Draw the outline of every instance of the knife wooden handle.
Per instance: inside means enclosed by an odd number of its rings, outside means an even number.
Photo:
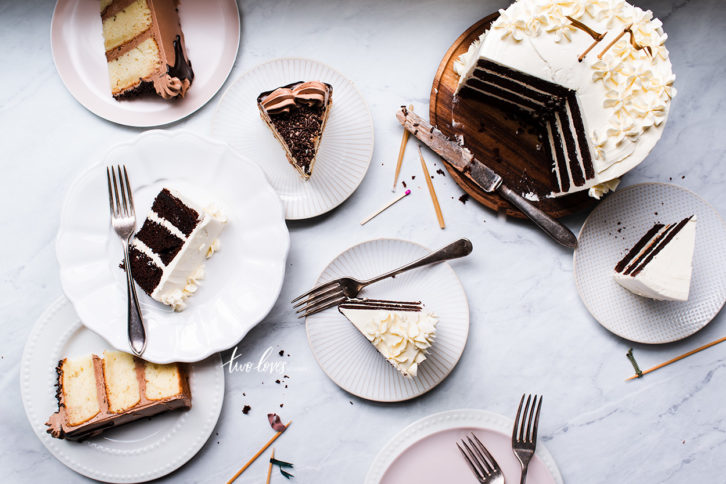
[[[577,244],[577,238],[567,227],[530,203],[525,199],[505,185],[501,184],[497,192],[505,199],[516,207],[529,218],[552,238],[563,246],[570,248],[576,248]]]

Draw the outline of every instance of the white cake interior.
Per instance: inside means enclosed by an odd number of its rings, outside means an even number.
[[[136,370],[136,362],[132,355],[118,351],[104,351],[103,366],[107,398],[110,411],[117,413],[121,412],[138,404],[140,399],[139,385]]]
[[[62,389],[68,424],[73,425],[78,425],[91,419],[99,413],[100,409],[97,391],[97,386],[93,355],[70,359],[65,359],[62,364]]]

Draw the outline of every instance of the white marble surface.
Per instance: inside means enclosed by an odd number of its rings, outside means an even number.
[[[471,406],[511,415],[521,392],[537,392],[545,395],[540,434],[555,457],[567,482],[723,483],[726,469],[726,407],[723,402],[726,373],[726,346],[718,346],[634,383],[622,381],[633,371],[624,355],[631,344],[602,330],[581,305],[573,283],[571,253],[552,244],[530,224],[504,220],[472,201],[463,206],[457,199],[461,192],[449,177],[434,177],[448,227],[442,231],[437,227],[425,186],[413,182],[414,195],[361,229],[357,222],[390,196],[390,184],[401,133],[392,113],[399,104],[413,102],[419,112],[426,112],[431,81],[439,60],[452,41],[473,22],[508,3],[504,1],[317,1],[242,1],[243,40],[231,79],[260,62],[280,56],[306,56],[328,62],[356,82],[369,103],[375,120],[376,146],[370,170],[359,190],[338,210],[312,221],[289,223],[293,243],[281,297],[270,315],[237,346],[244,360],[257,360],[268,346],[287,351],[288,389],[274,383],[276,378],[256,373],[228,375],[223,413],[213,437],[193,460],[166,480],[184,482],[221,482],[230,476],[271,434],[264,415],[275,410],[296,423],[276,445],[279,458],[295,462],[296,482],[361,482],[376,451],[408,422],[438,411]],[[31,431],[20,402],[18,374],[21,351],[31,327],[44,308],[61,293],[53,247],[61,200],[71,180],[111,143],[135,136],[141,131],[105,122],[84,109],[67,93],[54,68],[48,43],[53,1],[0,2],[0,64],[0,141],[2,228],[0,259],[0,377],[1,467],[4,482],[79,482],[85,480],[52,458]],[[307,345],[304,326],[291,315],[289,300],[311,284],[329,259],[352,244],[376,237],[401,237],[437,247],[460,236],[470,237],[476,250],[469,259],[453,263],[469,294],[472,324],[469,343],[457,368],[440,387],[420,399],[397,405],[376,405],[351,396],[336,387],[319,369]],[[726,87],[726,6],[717,0],[705,1],[638,1],[664,21],[679,91],[663,139],[645,162],[625,178],[624,185],[647,181],[669,181],[692,189],[726,214],[723,126],[726,120],[722,97]],[[641,366],[647,367],[726,334],[723,311],[707,328],[684,342],[656,347],[633,345]],[[167,129],[186,129],[206,134],[219,94],[201,111]],[[405,180],[421,173],[413,148],[408,150],[402,173]],[[260,459],[238,482],[262,482],[266,465]],[[584,219],[584,214],[565,221],[576,231]],[[246,403],[253,407],[246,417],[241,410]]]

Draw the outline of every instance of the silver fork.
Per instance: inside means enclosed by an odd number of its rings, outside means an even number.
[[[340,278],[318,286],[292,300],[293,308],[298,308],[295,314],[299,314],[298,318],[306,317],[339,304],[348,298],[355,298],[364,287],[389,277],[395,276],[406,271],[426,265],[447,260],[463,257],[471,253],[473,244],[467,239],[460,239],[439,250],[401,267],[374,278],[362,281],[349,277]]]
[[[504,484],[505,480],[501,469],[496,461],[476,435],[472,432],[470,437],[468,436],[460,441],[461,443],[456,444],[479,482],[482,484]]]
[[[125,165],[107,168],[107,177],[109,197],[109,204],[112,225],[117,235],[121,238],[124,252],[124,265],[127,278],[127,289],[128,301],[127,312],[128,316],[127,327],[129,342],[132,350],[138,357],[144,352],[146,344],[146,337],[144,324],[139,305],[134,282],[132,277],[129,253],[129,245],[136,226],[135,212],[132,193]]]
[[[520,484],[524,484],[526,481],[528,466],[531,459],[535,452],[537,437],[538,424],[542,400],[542,396],[533,395],[535,396],[529,395],[523,395],[520,401],[516,416],[512,434],[512,448],[514,453],[521,465],[522,470],[521,475]],[[525,403],[524,411],[522,413],[522,407]]]

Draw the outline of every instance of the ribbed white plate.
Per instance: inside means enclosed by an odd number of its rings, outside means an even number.
[[[118,483],[147,481],[169,474],[192,458],[206,442],[218,420],[224,398],[224,373],[220,357],[216,355],[189,367],[189,379],[192,396],[192,408],[188,410],[172,411],[110,430],[99,436],[77,442],[56,439],[47,434],[45,423],[50,415],[58,409],[55,394],[57,378],[55,368],[59,360],[68,356],[79,356],[91,353],[100,355],[108,346],[100,337],[83,327],[70,302],[64,298],[58,298],[41,316],[30,333],[22,356],[20,372],[21,395],[27,417],[34,432],[49,451],[62,463],[80,474],[102,481]]]
[[[110,224],[105,166],[117,163],[126,163],[133,191],[137,215],[137,228],[141,226],[154,198],[163,187],[175,188],[204,206],[214,200],[223,210],[230,220],[220,238],[222,249],[207,261],[204,278],[198,290],[188,301],[187,308],[178,313],[152,299],[139,289],[139,299],[147,330],[147,346],[143,357],[152,362],[197,361],[235,345],[251,328],[265,317],[278,297],[284,277],[289,237],[280,200],[257,165],[232,150],[225,144],[182,131],[173,132],[153,130],[111,148],[101,161],[84,172],[68,190],[62,210],[56,248],[62,286],[84,324],[121,350],[130,351],[127,338],[127,303],[125,273],[118,267],[123,255],[121,243]]]
[[[626,339],[641,343],[668,343],[688,337],[702,328],[714,318],[726,302],[726,224],[715,209],[691,191],[674,185],[659,183],[645,183],[618,190],[609,196],[589,215],[580,232],[578,246],[574,254],[574,276],[579,295],[589,311],[598,322],[612,332]],[[693,214],[697,216],[696,239],[689,299],[685,302],[656,301],[635,295],[616,283],[612,275],[614,266],[625,254],[656,222],[673,223]]]
[[[58,73],[66,87],[76,100],[93,113],[107,120],[124,125],[140,127],[158,126],[179,120],[195,112],[207,103],[224,84],[236,60],[240,37],[240,18],[236,0],[183,0],[179,6],[180,22],[184,31],[186,49],[196,77],[184,98],[169,102],[155,96],[146,96],[131,100],[117,101],[112,97],[109,83],[107,63],[103,48],[102,25],[98,1],[80,0],[58,0],[51,21],[51,45],[53,57]]]
[[[358,187],[365,175],[372,157],[374,138],[372,118],[365,101],[352,82],[330,67],[317,61],[297,58],[283,58],[261,64],[241,76],[225,92],[213,117],[211,131],[212,136],[225,141],[238,151],[247,155],[259,165],[282,200],[285,207],[287,219],[304,219],[323,214],[345,201]],[[256,102],[259,93],[293,82],[319,80],[333,85],[332,106],[311,178],[306,182],[288,162],[282,148],[260,116]]]
[[[414,422],[395,435],[381,450],[374,459],[365,480],[364,484],[406,484],[413,482],[424,484],[475,482],[474,476],[453,443],[474,431],[500,465],[507,482],[519,482],[520,466],[511,450],[511,430],[514,422],[507,417],[487,411],[475,409],[462,409],[442,412],[431,415]],[[531,484],[562,484],[563,480],[555,462],[543,442],[539,441],[534,458],[530,463],[527,482]]]
[[[383,280],[364,289],[358,297],[407,301],[420,301],[439,317],[435,342],[430,349],[427,359],[419,366],[417,378],[403,377],[335,307],[313,315],[305,319],[309,343],[313,353],[324,372],[341,388],[359,397],[374,401],[389,402],[408,400],[429,391],[446,378],[456,365],[466,345],[469,327],[469,310],[465,291],[450,264],[444,262],[404,273],[392,279]],[[339,255],[325,268],[315,285],[346,276],[367,279],[396,268],[430,253],[428,249],[412,242],[395,239],[377,239],[354,246]]]

